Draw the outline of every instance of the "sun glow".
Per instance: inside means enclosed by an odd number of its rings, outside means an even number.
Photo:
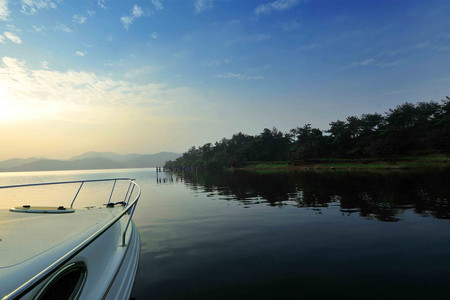
[[[11,99],[6,96],[8,95],[4,95],[5,93],[0,92],[0,121],[8,121],[15,120],[20,114],[20,110],[14,103]]]
[[[63,110],[62,105],[51,103],[45,103],[40,101],[32,100],[27,101],[23,100],[19,100],[15,99],[4,92],[0,92],[0,122],[17,122],[22,120],[41,119],[45,119],[54,118],[60,114]]]

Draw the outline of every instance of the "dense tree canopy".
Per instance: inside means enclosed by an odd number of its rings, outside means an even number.
[[[317,159],[338,158],[390,158],[407,155],[418,155],[430,153],[450,153],[450,98],[446,97],[440,103],[433,101],[414,104],[406,102],[387,112],[383,115],[377,113],[346,117],[345,121],[338,120],[330,123],[330,128],[324,132],[317,128],[312,128],[310,124],[291,129],[289,133],[284,133],[275,128],[271,130],[266,128],[258,135],[252,136],[240,132],[234,135],[229,139],[225,138],[214,144],[209,143],[199,147],[192,147],[177,160],[166,162],[166,167],[181,166],[195,166],[206,168],[241,167],[252,161],[290,161],[294,160],[309,161]]]

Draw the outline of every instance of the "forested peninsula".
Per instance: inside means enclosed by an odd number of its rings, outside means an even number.
[[[252,136],[240,132],[213,144],[209,143],[197,148],[193,146],[179,158],[173,161],[166,161],[165,168],[186,166],[210,169],[225,168],[243,168],[256,165],[273,167],[322,165],[323,166],[358,164],[376,165],[380,162],[386,162],[391,165],[403,161],[425,161],[450,162],[450,96],[445,99],[440,101],[419,102],[415,104],[407,102],[387,111],[383,115],[378,113],[349,116],[344,121],[340,120],[330,122],[328,130],[323,131],[308,124],[292,129],[288,132],[282,132],[275,128],[271,129],[266,128],[258,135]]]

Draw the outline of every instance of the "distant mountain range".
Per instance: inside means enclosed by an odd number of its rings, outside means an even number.
[[[34,157],[26,159],[17,158],[1,161],[0,162],[0,171],[6,172],[11,171],[40,171],[63,170],[106,169],[121,168],[141,168],[163,166],[166,161],[175,159],[181,156],[181,154],[169,152],[163,152],[152,154],[127,154],[123,155],[110,152],[86,152],[86,153],[73,157],[67,160],[63,160],[47,159]]]

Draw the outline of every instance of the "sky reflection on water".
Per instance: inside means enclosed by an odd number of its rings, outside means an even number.
[[[154,182],[156,194],[165,193],[165,198],[153,208],[163,207],[173,216],[153,212],[153,216],[142,223],[141,232],[143,242],[141,264],[133,293],[135,299],[145,299],[150,296],[155,299],[292,299],[343,298],[390,299],[445,298],[450,290],[446,281],[450,276],[450,234],[448,227],[449,172],[444,170],[429,172],[350,173],[344,172],[268,174],[239,173],[187,173],[180,175],[162,172]]]
[[[132,296],[136,299],[307,299],[333,298],[398,299],[446,298],[450,290],[448,283],[450,276],[450,241],[448,200],[450,193],[448,170],[380,173],[340,172],[268,174],[236,173],[187,173],[182,176],[167,173],[158,174],[152,169],[78,171],[22,176],[0,175],[0,185],[15,183],[57,180],[69,180],[120,177],[134,177],[143,190],[134,219],[139,228],[142,243],[140,263]],[[85,197],[104,203],[96,195],[87,193]],[[7,199],[0,196],[0,203],[9,208]]]

